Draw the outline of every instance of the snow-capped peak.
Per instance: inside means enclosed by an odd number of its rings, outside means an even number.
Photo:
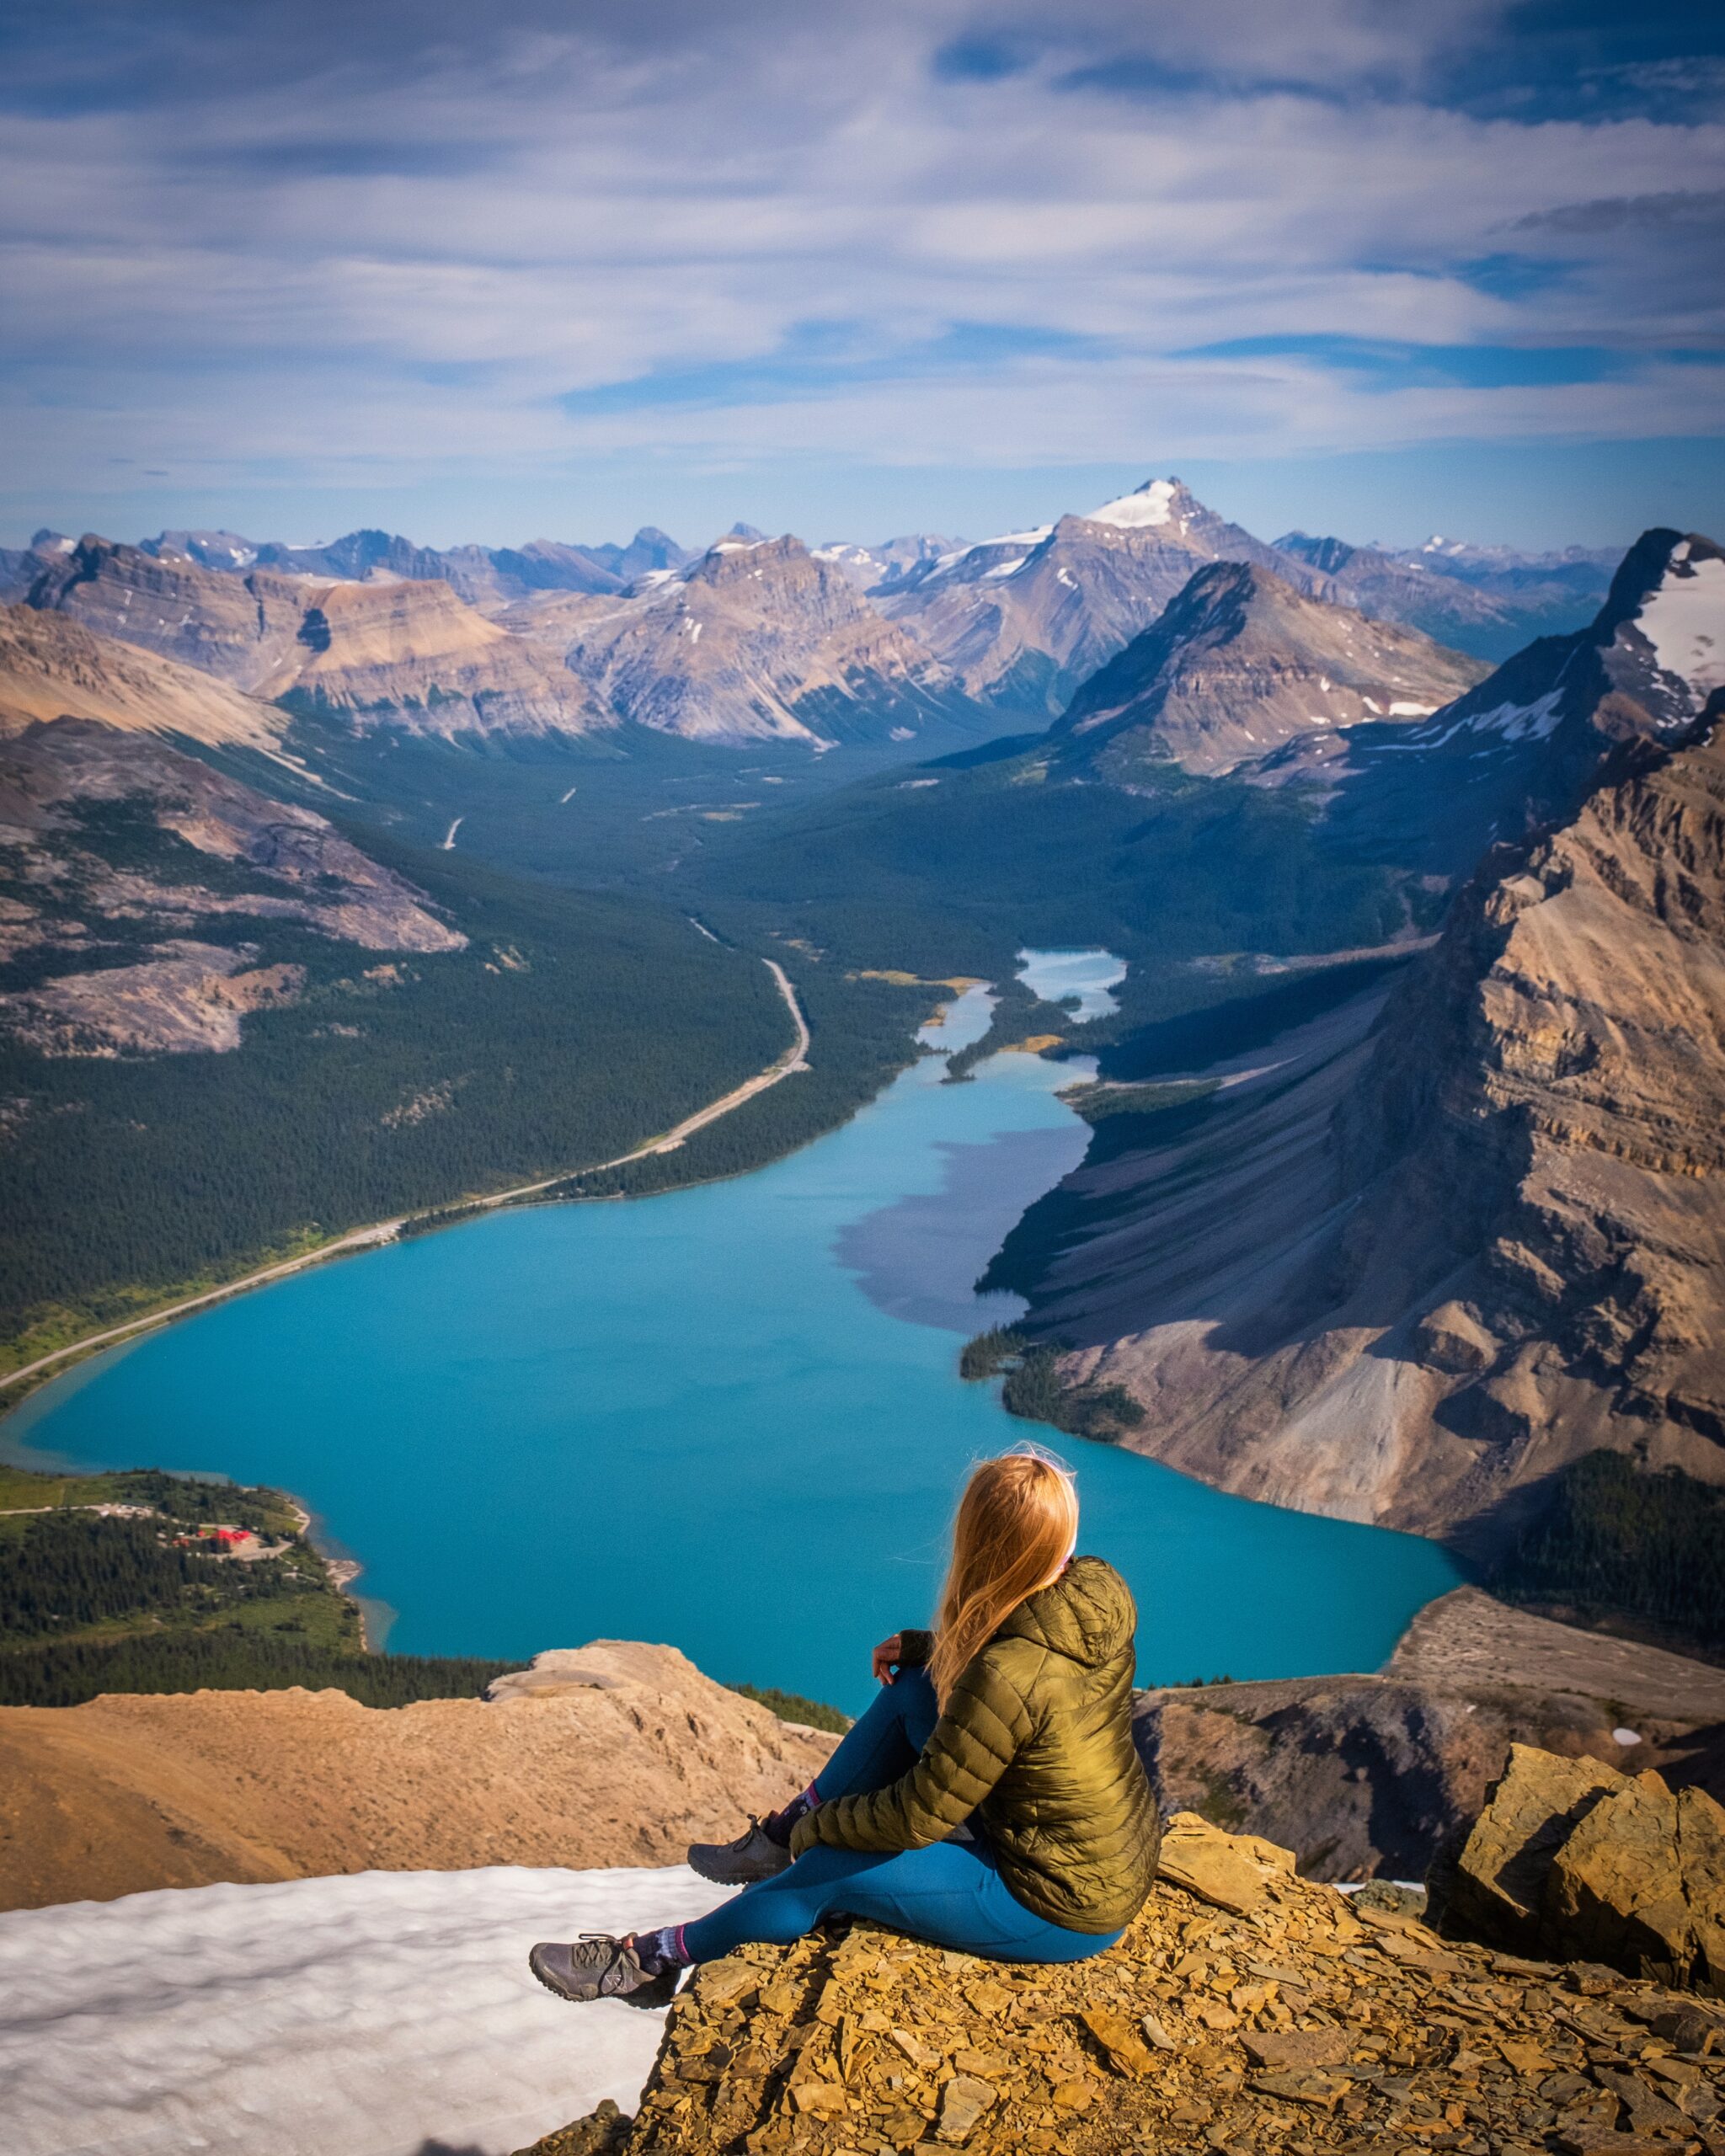
[[[1165,526],[1173,520],[1173,504],[1179,490],[1178,481],[1159,478],[1085,514],[1085,520],[1111,525],[1124,529],[1147,528]]]

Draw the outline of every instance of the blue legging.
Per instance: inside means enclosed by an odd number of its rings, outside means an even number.
[[[1124,1935],[1084,1935],[1037,1916],[1012,1895],[985,1838],[965,1843],[948,1841],[899,1853],[876,1854],[815,1845],[782,1874],[747,1888],[712,1913],[684,1926],[684,1943],[697,1963],[713,1960],[746,1940],[787,1944],[804,1935],[827,1914],[845,1913],[870,1920],[949,1949],[1009,1961],[1074,1962],[1102,1952]],[[939,1710],[927,1673],[911,1669],[880,1694],[842,1741],[814,1785],[823,1801],[880,1788],[909,1771],[934,1729]]]

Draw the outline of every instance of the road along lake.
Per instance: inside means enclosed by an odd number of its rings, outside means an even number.
[[[5,1456],[29,1464],[155,1465],[283,1486],[312,1507],[332,1540],[364,1561],[360,1586],[396,1650],[518,1657],[603,1636],[674,1642],[716,1678],[785,1686],[857,1711],[868,1697],[868,1648],[894,1629],[927,1620],[955,1487],[971,1459],[1048,1438],[1078,1469],[1085,1548],[1118,1563],[1139,1598],[1140,1683],[1373,1669],[1413,1613],[1458,1577],[1434,1544],[1231,1498],[1141,1459],[1008,1417],[994,1387],[958,1378],[961,1340],[1017,1313],[1013,1297],[976,1298],[969,1286],[1019,1213],[1083,1155],[1087,1130],[1056,1094],[1089,1069],[1007,1053],[952,1085],[938,1057],[923,1059],[842,1129],[754,1175],[644,1199],[508,1210],[304,1273],[110,1351],[35,1394],[0,1428]],[[948,1054],[987,1028],[987,994],[968,990],[924,1038]]]

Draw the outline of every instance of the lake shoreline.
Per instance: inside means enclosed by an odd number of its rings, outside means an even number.
[[[1060,1095],[1078,1072],[1034,1055],[992,1057],[968,1086],[943,1085],[943,1059],[990,1025],[990,995],[962,993],[894,1081],[836,1128],[763,1168],[681,1187],[657,1208],[530,1201],[374,1249],[367,1273],[325,1265],[154,1329],[0,1424],[0,1442],[93,1460],[124,1449],[312,1493],[338,1559],[362,1551],[366,1588],[399,1614],[392,1653],[518,1658],[593,1636],[670,1639],[706,1668],[748,1670],[786,1593],[820,1614],[775,1664],[777,1684],[854,1710],[856,1640],[920,1620],[932,1595],[953,1486],[969,1459],[1054,1433],[1007,1415],[996,1390],[959,1378],[964,1341],[1022,1308],[1016,1296],[976,1297],[970,1284],[1024,1208],[1078,1162],[1089,1133]],[[1117,1558],[1140,1599],[1143,1681],[1180,1684],[1221,1669],[1268,1676],[1376,1667],[1419,1607],[1455,1582],[1435,1546],[1242,1502],[1108,1444],[1076,1448],[1090,1545]],[[646,1535],[662,1555],[651,1579],[629,1557]],[[750,1550],[773,1552],[771,1565],[736,1564]]]

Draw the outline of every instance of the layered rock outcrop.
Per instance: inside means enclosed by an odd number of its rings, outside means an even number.
[[[706,1678],[675,1648],[600,1640],[573,1652],[540,1657],[531,1672],[499,1685],[495,1700],[446,1700],[373,1710],[338,1691],[200,1692],[187,1695],[105,1696],[71,1709],[0,1708],[0,1908],[111,1897],[154,1887],[264,1881],[372,1870],[455,1870],[493,1864],[592,1866],[680,1862],[691,1839],[729,1838],[741,1812],[772,1809],[814,1778],[835,1740],[789,1724]]]
[[[0,606],[0,738],[35,723],[68,717],[100,721],[108,727],[186,739],[210,748],[249,748],[270,756],[279,753],[287,716],[211,675],[108,636],[93,632],[74,619],[20,606]]]
[[[1550,2148],[1567,2156],[1712,2156],[1720,2148],[1725,2018],[1654,1985],[1436,1937],[1415,1920],[1363,1907],[1294,1876],[1290,1853],[1183,1816],[1170,1822],[1161,1882],[1122,1943],[1072,1968],[990,1964],[844,1921],[788,1949],[747,1947],[702,1970],[672,2007],[660,2054],[633,2122],[607,2110],[538,2143],[532,2156],[881,2155],[913,2148],[1107,2156],[1123,2151],[1431,2148],[1500,2156]]]
[[[553,654],[498,627],[435,576],[335,581],[259,566],[239,575],[204,567],[184,554],[158,555],[89,535],[40,570],[28,594],[31,610],[61,616],[104,638],[142,648],[225,680],[268,702],[286,701],[360,725],[387,724],[446,736],[475,731],[583,733],[613,722]],[[439,557],[409,563],[422,569]]]

